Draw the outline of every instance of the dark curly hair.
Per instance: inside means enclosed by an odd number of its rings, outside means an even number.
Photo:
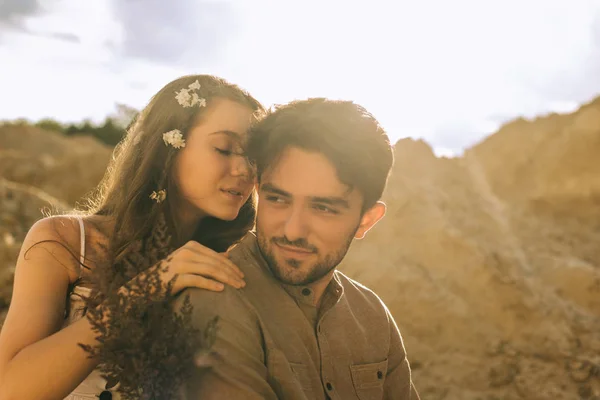
[[[373,206],[382,196],[394,159],[392,148],[389,138],[374,116],[361,106],[351,101],[340,101],[321,98],[313,98],[306,100],[300,100],[276,107],[254,125],[249,136],[247,151],[248,157],[256,165],[259,182],[264,172],[276,164],[277,161],[287,147],[298,147],[306,150],[320,152],[334,165],[341,181],[352,188],[356,188],[363,196],[363,212]]]

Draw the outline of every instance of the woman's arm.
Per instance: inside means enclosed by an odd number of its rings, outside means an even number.
[[[77,279],[81,267],[77,260],[79,254],[71,254],[63,245],[71,249],[79,249],[79,226],[76,221],[62,216],[41,220],[32,227],[24,241],[17,263],[13,294],[8,314],[0,335],[0,399],[5,400],[19,399],[24,400],[62,399],[74,390],[92,371],[99,361],[88,358],[89,354],[79,347],[78,343],[96,345],[95,338],[97,334],[92,328],[88,318],[84,318],[62,329],[68,286]],[[169,269],[161,273],[161,279],[166,283],[177,275],[173,289],[175,293],[189,287],[218,291],[223,290],[223,282],[237,288],[244,287],[241,271],[228,258],[194,242],[189,242],[170,255]]]
[[[94,335],[87,317],[61,330],[64,319],[66,297],[69,284],[77,278],[80,266],[74,257],[59,242],[71,249],[79,249],[79,228],[76,222],[68,218],[55,217],[39,221],[32,227],[24,241],[16,266],[13,294],[8,314],[0,335],[0,398],[4,400],[25,400],[62,399],[75,389],[96,366],[97,361],[88,358],[88,354],[77,343],[94,344]]]

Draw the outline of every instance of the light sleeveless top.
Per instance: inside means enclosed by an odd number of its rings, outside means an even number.
[[[101,375],[100,370],[95,370],[70,394],[63,400],[91,400],[106,399],[119,400],[120,396],[116,391],[117,386],[110,389],[106,389],[107,381]],[[63,328],[75,322],[83,317],[85,312],[85,304],[83,299],[90,295],[92,289],[81,286],[74,285],[68,297],[68,313],[65,317]],[[82,275],[82,270],[85,259],[85,227],[82,219],[78,217],[80,228],[80,270],[79,279]]]

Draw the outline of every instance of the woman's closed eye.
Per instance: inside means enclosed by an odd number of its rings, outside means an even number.
[[[216,151],[220,154],[226,156],[230,156],[234,155],[241,156],[245,156],[245,153],[241,150],[235,150],[228,148],[215,147],[215,151]]]
[[[221,148],[217,147],[215,147],[215,151],[222,155],[229,156],[234,153],[231,151],[233,150]]]

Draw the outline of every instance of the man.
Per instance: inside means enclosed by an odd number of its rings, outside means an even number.
[[[393,161],[393,155],[388,137],[372,115],[352,102],[311,99],[291,103],[272,112],[253,129],[248,144],[248,155],[256,163],[259,195],[256,231],[248,234],[230,253],[230,257],[244,272],[247,285],[242,289],[226,288],[222,293],[193,289],[187,290],[194,307],[194,323],[201,329],[215,316],[219,317],[217,336],[210,355],[204,357],[184,387],[188,399],[394,399],[407,400],[418,399],[401,336],[394,320],[384,304],[373,292],[336,270],[354,238],[361,239],[385,214],[385,205],[380,201]],[[376,268],[375,263],[364,268]]]

